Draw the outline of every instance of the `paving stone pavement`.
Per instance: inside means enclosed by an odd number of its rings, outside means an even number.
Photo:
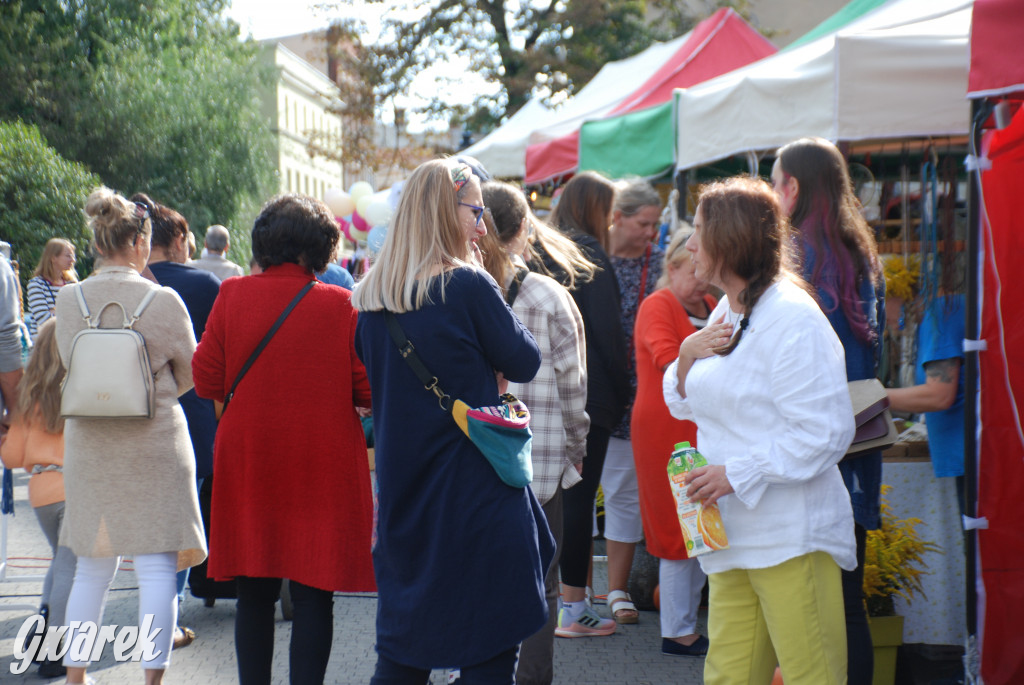
[[[613,636],[555,640],[555,685],[696,685],[702,683],[703,660],[661,655],[658,613],[641,611],[639,625],[621,626]],[[39,677],[34,667],[21,676],[11,674],[16,634],[39,601],[41,580],[19,581],[15,576],[44,573],[50,552],[27,501],[27,476],[22,472],[15,476],[15,517],[4,517],[8,523],[8,554],[10,558],[6,582],[0,582],[0,684],[64,683],[63,679],[45,680]],[[179,624],[192,627],[198,633],[195,643],[173,654],[171,665],[164,680],[168,685],[229,685],[237,682],[233,629],[235,613],[234,600],[219,600],[208,609],[201,600],[188,596],[183,606]],[[375,596],[337,594],[334,603],[334,647],[325,682],[340,684],[369,683],[375,662],[374,641]],[[103,623],[109,625],[137,625],[137,585],[130,561],[123,563],[109,597]],[[109,646],[100,660],[91,666],[89,672],[99,685],[139,684],[143,681],[140,665],[133,663],[117,663]],[[274,685],[288,684],[288,645],[291,625],[279,616],[275,634]],[[595,584],[597,593],[607,592],[603,565],[595,564]],[[431,682],[437,685],[447,683],[444,672],[434,672]],[[443,629],[445,619],[439,616],[437,626],[424,626],[425,630]],[[705,631],[706,613],[702,610],[700,630]],[[606,607],[598,606],[599,613],[607,615]]]

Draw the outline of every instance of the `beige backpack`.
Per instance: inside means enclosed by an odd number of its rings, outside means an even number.
[[[87,327],[76,334],[72,341],[67,372],[61,388],[61,414],[65,418],[152,418],[155,412],[155,395],[154,380],[144,337],[132,328],[156,294],[156,289],[148,291],[130,318],[121,302],[112,301],[105,304],[95,317],[91,317],[80,285],[71,285],[75,290],[79,307]],[[123,324],[121,328],[99,328],[102,312],[113,304],[122,310]]]

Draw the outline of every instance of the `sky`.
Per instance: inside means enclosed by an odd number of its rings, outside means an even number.
[[[225,14],[240,24],[243,36],[250,35],[257,40],[297,34],[325,27],[330,21],[332,14],[316,8],[323,0],[291,0],[286,3],[279,0],[232,0],[230,7]],[[364,5],[362,1],[356,5]]]

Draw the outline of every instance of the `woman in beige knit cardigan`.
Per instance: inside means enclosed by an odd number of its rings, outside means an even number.
[[[66,613],[66,620],[101,624],[105,598],[122,556],[132,556],[139,584],[139,626],[145,625],[145,616],[151,615],[152,649],[141,657],[147,685],[161,683],[168,664],[177,611],[176,571],[199,563],[207,556],[195,485],[195,466],[186,420],[176,398],[192,387],[191,360],[196,344],[187,309],[176,293],[139,276],[150,253],[151,222],[145,209],[102,187],[89,196],[85,208],[100,266],[80,287],[93,317],[102,314],[101,327],[120,327],[121,308],[103,306],[116,301],[131,313],[150,290],[159,290],[133,328],[144,336],[155,381],[156,411],[152,419],[109,419],[67,418],[65,425],[66,514],[60,543],[73,549],[79,560]],[[76,302],[78,286],[61,289],[56,301],[57,341],[62,361],[68,367],[72,338],[87,325]],[[77,632],[67,638],[72,648],[64,658],[69,683],[84,683],[90,655],[75,653]]]

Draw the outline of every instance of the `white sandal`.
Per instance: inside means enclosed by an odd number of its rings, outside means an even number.
[[[618,624],[638,624],[639,614],[628,593],[621,590],[610,591],[607,597],[607,604],[613,617]]]

